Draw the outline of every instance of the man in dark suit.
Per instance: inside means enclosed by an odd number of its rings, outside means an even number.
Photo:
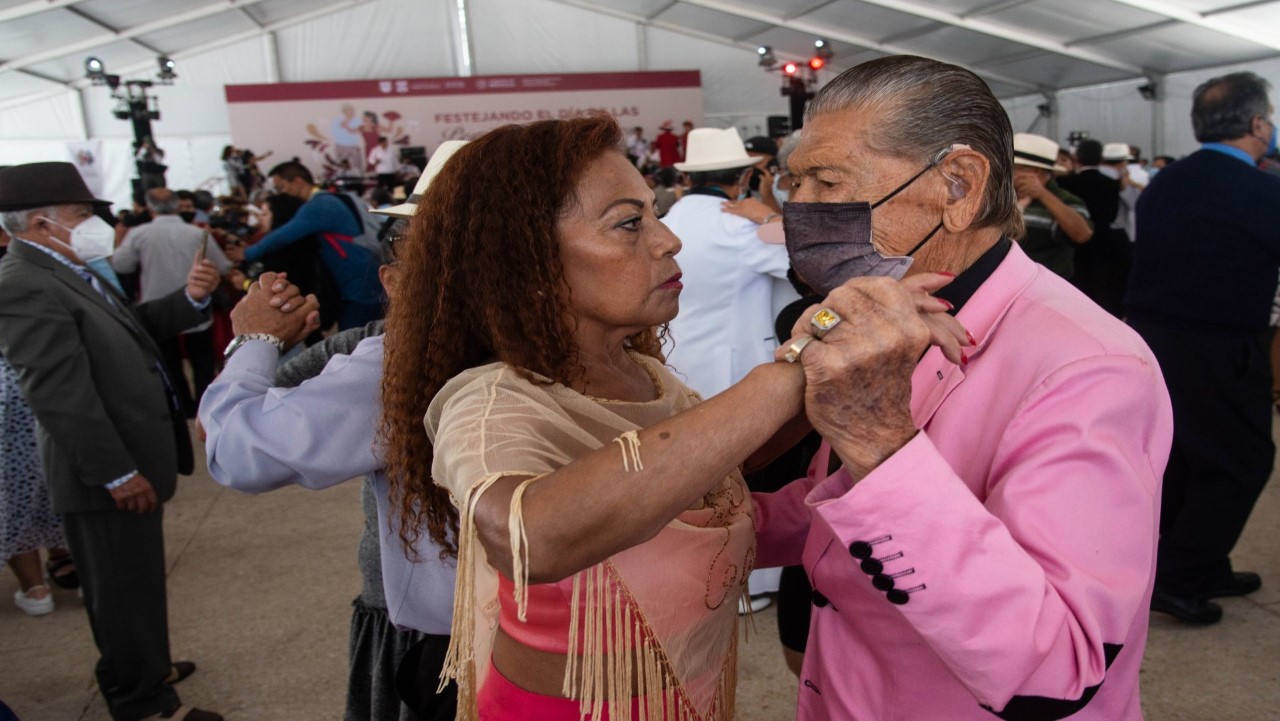
[[[1074,274],[1071,282],[1092,300],[1117,317],[1123,315],[1123,294],[1130,266],[1131,245],[1125,230],[1112,227],[1120,210],[1121,183],[1101,172],[1103,145],[1096,140],[1083,140],[1076,149],[1080,172],[1057,179],[1058,186],[1084,201],[1093,225],[1093,232],[1090,239],[1076,249]]]
[[[161,505],[174,495],[177,473],[191,473],[193,462],[187,426],[163,366],[156,342],[208,320],[209,297],[220,277],[210,261],[194,261],[184,289],[135,307],[84,264],[87,260],[111,254],[115,231],[93,213],[107,202],[94,199],[71,163],[36,163],[0,170],[0,223],[14,239],[0,269],[0,351],[17,371],[21,387],[38,420],[41,451],[54,508],[61,516],[81,581],[91,629],[101,655],[96,667],[97,682],[113,719],[121,721],[156,718],[220,721],[219,714],[183,706],[171,685],[195,671],[191,662],[170,662]]]
[[[1140,229],[1126,302],[1127,322],[1142,335],[1158,359],[1170,393],[1174,415],[1173,445],[1164,480],[1156,581],[1151,607],[1191,623],[1212,624],[1222,617],[1222,608],[1209,599],[1251,593],[1262,586],[1258,574],[1234,571],[1229,556],[1273,468],[1271,372],[1268,353],[1270,313],[1280,267],[1280,178],[1258,170],[1258,160],[1276,148],[1276,128],[1265,79],[1244,71],[1208,80],[1193,92],[1192,123],[1203,148],[1159,172],[1137,201],[1137,224]]]

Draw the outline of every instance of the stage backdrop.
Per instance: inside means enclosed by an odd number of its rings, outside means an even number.
[[[699,70],[688,71],[491,76],[240,85],[226,86],[233,143],[261,155],[272,150],[272,158],[262,163],[264,172],[275,163],[297,156],[319,176],[335,175],[347,165],[356,170],[380,135],[387,135],[393,148],[423,146],[429,154],[445,140],[471,138],[503,124],[576,117],[598,109],[614,115],[627,132],[637,126],[644,127],[645,137],[652,140],[661,122],[672,120],[679,134],[683,120],[702,125],[702,94]]]

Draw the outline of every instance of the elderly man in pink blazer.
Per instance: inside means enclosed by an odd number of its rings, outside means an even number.
[[[799,690],[799,719],[937,721],[1075,719],[1131,721],[1142,719],[1138,675],[1147,636],[1157,537],[1161,477],[1170,448],[1172,417],[1165,385],[1155,360],[1138,336],[1048,270],[1031,262],[1013,240],[1022,228],[1013,190],[1011,130],[1006,114],[983,82],[967,70],[921,58],[887,57],[853,68],[827,85],[809,107],[804,135],[789,164],[799,183],[785,209],[787,244],[797,272],[828,298],[798,322],[793,340],[779,352],[806,367],[806,413],[826,441],[808,476],[774,495],[756,495],[760,566],[804,563],[814,586],[812,627]],[[925,270],[957,275],[937,296],[948,301],[976,342],[958,365],[927,345],[928,333],[895,277]]]

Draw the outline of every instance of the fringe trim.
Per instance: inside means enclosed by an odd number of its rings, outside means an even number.
[[[577,699],[582,717],[599,719],[607,706],[611,719],[630,719],[633,698],[638,699],[642,721],[729,721],[734,718],[737,671],[738,621],[735,614],[730,645],[719,677],[714,701],[705,715],[700,715],[677,680],[661,643],[655,639],[622,580],[606,560],[573,575],[567,662],[562,692],[566,698]],[[460,512],[458,566],[451,636],[437,692],[442,691],[450,678],[457,682],[459,700],[456,721],[479,721],[477,703],[477,670],[474,649],[476,630],[475,510],[482,495],[505,474],[495,474],[474,485]],[[524,479],[513,493],[509,518],[515,596],[520,622],[526,620],[528,576],[528,541],[522,513],[522,497],[529,484],[543,476]],[[631,467],[640,470],[639,439],[633,430],[616,439],[624,450],[624,467],[630,452]]]
[[[475,617],[477,610],[475,592],[476,570],[475,546],[477,542],[475,526],[475,511],[482,495],[498,480],[508,476],[501,472],[486,477],[473,486],[459,511],[458,560],[450,644],[443,664],[437,693],[442,692],[451,678],[457,682],[459,700],[456,721],[478,721],[478,711],[476,703],[477,675],[474,647],[476,630]],[[523,481],[517,488],[513,496],[510,515],[515,594],[522,622],[527,608],[528,564],[527,542],[521,509],[522,495],[528,484],[543,476],[536,476]]]
[[[523,623],[527,621],[528,551],[528,539],[523,517],[522,501],[525,491],[532,482],[538,480],[543,476],[536,476],[521,482],[514,491],[510,504],[508,527],[511,548],[514,594],[518,620]]]
[[[599,719],[606,708],[611,719],[630,719],[633,698],[639,701],[639,719],[646,721],[728,721],[734,718],[737,666],[738,631],[736,617],[727,656],[720,672],[715,698],[706,715],[700,715],[676,679],[665,651],[634,608],[634,602],[611,566],[606,561],[579,572],[573,577],[568,659],[562,693],[566,698],[578,699],[581,718]],[[581,656],[572,651],[582,648]]]
[[[624,471],[640,471],[644,469],[640,454],[641,443],[637,431],[633,430],[625,432],[612,441],[620,445],[622,451]]]

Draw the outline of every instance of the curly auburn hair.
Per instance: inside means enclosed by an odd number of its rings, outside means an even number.
[[[430,401],[452,377],[470,368],[494,361],[505,362],[529,381],[546,383],[532,374],[566,385],[581,373],[561,259],[557,231],[560,219],[577,208],[576,187],[588,165],[607,152],[622,152],[622,132],[612,116],[599,114],[568,120],[499,127],[464,145],[451,157],[420,199],[404,247],[397,250],[400,279],[387,316],[380,433],[393,503],[399,504],[399,538],[413,559],[424,524],[431,540],[443,548],[442,557],[458,553],[447,532],[458,533],[458,515],[446,491],[431,480],[433,452],[423,421]],[[633,350],[661,359],[662,329],[650,329],[628,339]]]

